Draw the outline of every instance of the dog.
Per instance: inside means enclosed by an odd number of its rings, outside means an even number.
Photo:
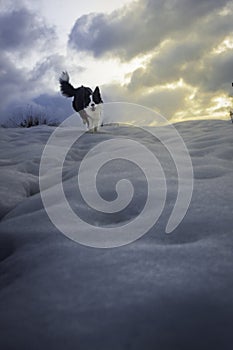
[[[75,88],[70,84],[69,79],[70,81],[69,75],[65,70],[61,75],[59,79],[60,85],[60,89],[63,96],[68,97],[73,97],[72,105],[74,110],[79,113],[80,117],[81,117],[84,124],[86,124],[88,129],[93,132],[97,132],[102,112],[102,106],[103,102],[100,91],[98,85],[93,92],[91,88],[82,86]]]

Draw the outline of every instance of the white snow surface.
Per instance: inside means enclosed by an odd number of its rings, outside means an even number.
[[[167,220],[176,199],[177,187],[176,171],[171,159],[161,144],[138,128],[117,126],[105,127],[97,134],[86,133],[79,142],[73,146],[66,159],[63,170],[64,189],[70,204],[84,219],[97,226],[110,227],[132,220],[142,209],[146,194],[145,179],[141,172],[127,167],[125,163],[113,163],[104,169],[97,180],[101,195],[108,200],[115,199],[114,185],[122,176],[132,178],[135,191],[132,205],[117,215],[104,215],[87,208],[78,191],[76,182],[77,168],[86,152],[97,143],[114,138],[133,138],[159,154],[166,177],[168,189],[165,208],[159,220],[147,234],[133,243],[119,248],[99,249],[83,246],[67,238],[50,221],[42,203],[39,187],[39,170],[41,155],[45,145],[54,128],[46,126],[40,126],[27,129],[0,129],[1,156],[0,209],[0,349],[58,349],[102,350],[155,349],[161,350],[174,349],[212,349],[231,350],[233,340],[233,133],[233,126],[229,121],[201,120],[180,123],[175,125],[184,140],[192,159],[194,174],[194,189],[191,203],[186,215],[178,227],[169,235],[164,233]],[[56,159],[48,159],[48,169],[53,167],[56,172]],[[68,128],[64,132],[64,138],[73,130]],[[160,130],[166,135],[166,125]],[[55,186],[51,177],[50,185]]]

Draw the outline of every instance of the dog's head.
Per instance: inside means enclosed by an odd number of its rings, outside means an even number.
[[[87,108],[93,111],[95,111],[96,107],[103,102],[101,95],[100,90],[98,86],[95,88],[94,92],[88,87],[80,86],[82,87],[77,88],[76,91],[74,98],[74,106],[77,111]]]
[[[90,102],[89,107],[91,107],[92,111],[95,111],[96,107],[97,106],[102,103],[103,103],[102,97],[101,96],[99,87],[97,86],[94,91],[90,96]]]
[[[69,76],[68,72],[64,71],[61,75],[59,79],[60,84],[60,88],[63,95],[67,97],[73,97],[73,108],[78,112],[88,107],[89,109],[90,110],[95,111],[97,105],[99,105],[104,102],[103,101],[101,95],[100,90],[98,86],[95,88],[94,92],[88,87],[80,86],[82,87],[75,88],[70,84],[69,80]]]

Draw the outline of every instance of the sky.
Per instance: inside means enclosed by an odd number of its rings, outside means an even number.
[[[60,74],[64,69],[69,72],[72,84],[76,87],[83,85],[93,88],[99,84],[105,102],[117,102],[121,101],[139,104],[158,111],[169,120],[174,121],[202,118],[227,118],[232,101],[233,89],[231,85],[233,78],[233,2],[226,0],[117,0],[106,1],[52,0],[31,1],[27,0],[0,0],[0,119],[13,115],[20,106],[31,104],[40,106],[56,119],[67,116],[72,112],[71,102],[60,95],[58,80]]]

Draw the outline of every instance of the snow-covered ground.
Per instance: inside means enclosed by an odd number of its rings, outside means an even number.
[[[145,178],[141,171],[119,160],[105,167],[97,180],[101,195],[109,201],[115,198],[114,186],[121,177],[132,177],[135,193],[131,204],[117,215],[98,213],[86,206],[79,193],[76,182],[77,168],[88,150],[100,142],[118,138],[122,140],[130,138],[141,142],[158,155],[166,176],[168,190],[165,207],[157,223],[141,238],[132,243],[119,248],[97,249],[81,245],[67,238],[52,224],[44,208],[41,198],[39,184],[39,168],[42,151],[54,128],[43,126],[26,129],[0,129],[1,158],[0,211],[0,348],[5,350],[46,349],[115,350],[156,349],[161,350],[232,349],[233,338],[233,126],[229,121],[206,120],[185,122],[175,125],[185,142],[192,160],[194,173],[194,186],[192,200],[187,213],[180,225],[170,234],[165,234],[165,227],[175,201],[177,192],[176,170],[171,158],[160,142],[139,128],[129,127],[106,127],[98,134],[84,134],[78,143],[73,145],[64,162],[63,173],[63,183],[67,199],[74,211],[93,225],[108,227],[130,221],[143,209],[147,192]],[[48,168],[56,167],[56,159],[49,159]],[[63,132],[66,139],[71,130],[67,129]],[[166,136],[166,126],[160,129]],[[54,185],[52,177],[49,184]]]

